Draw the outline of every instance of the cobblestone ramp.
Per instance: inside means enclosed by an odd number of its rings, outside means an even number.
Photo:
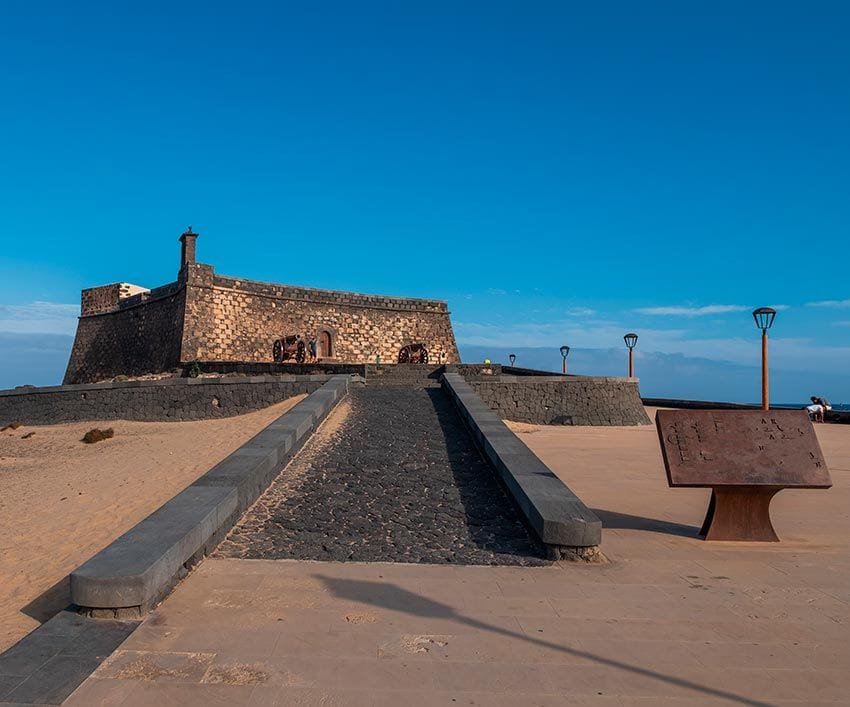
[[[245,515],[217,551],[216,556],[252,559],[294,559],[434,563],[529,565],[545,564],[543,546],[531,536],[491,470],[479,454],[447,395],[440,389],[365,389],[353,390],[310,441]]]

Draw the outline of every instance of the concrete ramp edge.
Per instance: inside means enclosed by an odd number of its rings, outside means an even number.
[[[246,508],[257,499],[348,391],[352,376],[336,375],[203,475],[192,484],[70,574],[71,600],[83,614],[107,618],[128,618],[141,616],[167,595],[192,566],[214,549],[238,520]]]
[[[593,559],[599,555],[598,547],[601,543],[602,522],[504,423],[477,394],[460,374],[446,372],[443,376],[444,386],[454,401],[461,416],[479,447],[496,472],[505,488],[524,516],[528,524],[546,546],[550,557],[554,559]]]

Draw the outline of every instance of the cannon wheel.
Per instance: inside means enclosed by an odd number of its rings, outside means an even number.
[[[398,363],[428,364],[429,359],[427,348],[422,344],[412,344],[404,347],[399,351]]]
[[[306,356],[306,347],[304,341],[299,341],[297,345],[296,350],[295,358],[296,362],[300,364],[304,363]]]
[[[274,341],[273,346],[273,360],[278,363],[283,362],[283,351],[284,349],[282,340],[279,339]]]

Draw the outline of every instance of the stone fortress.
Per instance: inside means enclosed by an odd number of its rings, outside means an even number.
[[[150,290],[123,282],[82,290],[81,314],[64,384],[89,383],[121,375],[132,376],[165,372],[195,362],[269,363],[295,359],[298,342],[317,341],[317,358],[323,362],[366,363],[427,362],[458,363],[460,359],[445,301],[379,296],[265,283],[218,275],[212,266],[196,262],[196,234],[190,227],[181,236],[181,261],[177,281]]]

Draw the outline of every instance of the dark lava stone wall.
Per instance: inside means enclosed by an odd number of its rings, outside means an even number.
[[[227,417],[261,409],[299,394],[311,393],[328,380],[327,376],[264,376],[251,378],[222,378],[176,379],[18,389],[0,392],[0,426],[13,422],[32,425],[93,420],[180,421]]]
[[[136,375],[162,372],[176,367],[180,361],[180,350],[184,308],[185,290],[176,283],[154,291],[122,300],[117,310],[84,316],[79,319],[76,335],[63,384],[95,382],[119,375]]]
[[[535,424],[604,426],[651,424],[640,398],[638,382],[632,379],[599,377],[514,377],[505,375],[488,380],[483,377],[467,378],[468,382],[489,407],[504,419]]]

